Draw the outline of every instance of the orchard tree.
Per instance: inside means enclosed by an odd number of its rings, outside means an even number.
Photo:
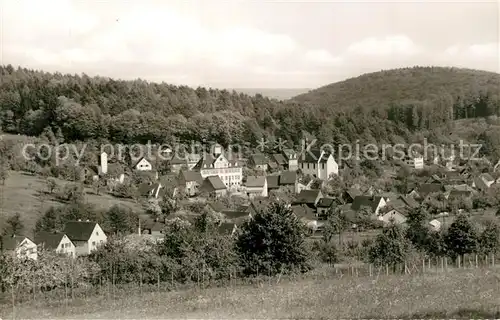
[[[411,244],[405,236],[404,230],[398,224],[390,224],[388,227],[384,228],[383,232],[377,236],[369,251],[369,261],[379,266],[384,265],[390,265],[395,272],[396,266],[404,262],[407,258],[411,249]]]
[[[21,217],[19,213],[17,213],[12,216],[8,218],[6,222],[6,226],[3,232],[4,236],[8,236],[21,235],[24,230],[24,226]]]
[[[236,243],[236,247],[240,257],[243,271],[246,275],[263,274],[274,274],[296,270],[304,272],[311,268],[308,262],[309,254],[305,241],[305,227],[288,206],[281,202],[273,202],[264,210],[257,212],[252,219],[245,222],[241,227],[239,235]]]
[[[459,256],[475,252],[478,248],[478,242],[479,238],[477,230],[475,226],[465,214],[458,214],[454,222],[450,226],[445,237],[445,241],[448,252],[452,257],[454,259]]]
[[[487,223],[485,228],[479,237],[479,247],[481,252],[487,254],[496,253],[500,247],[500,226],[498,222],[494,220],[489,220]]]

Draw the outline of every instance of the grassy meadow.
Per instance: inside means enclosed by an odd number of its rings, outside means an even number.
[[[299,279],[278,281],[276,278],[250,285],[237,285],[220,288],[179,290],[170,292],[149,290],[140,293],[138,287],[133,290],[118,289],[112,294],[104,292],[97,296],[48,304],[32,302],[16,306],[15,318],[30,319],[34,318],[59,319],[119,319],[212,318],[278,318],[297,319],[312,318],[316,319],[349,318],[428,318],[432,317],[457,318],[491,318],[500,316],[500,270],[493,268],[479,269],[451,269],[447,272],[441,273],[402,275],[379,275],[355,277],[349,276],[340,277],[320,275],[317,270]],[[3,319],[10,319],[14,316],[12,307],[5,303],[0,311]]]
[[[53,206],[64,205],[60,202],[55,200],[53,196],[46,194],[47,188],[45,180],[41,177],[31,175],[26,173],[10,171],[4,186],[0,186],[0,230],[4,228],[5,221],[8,217],[18,212],[20,213],[25,227],[26,235],[30,237],[37,221],[49,207]],[[99,208],[106,209],[116,204],[120,204],[138,210],[142,210],[140,204],[134,202],[130,200],[120,199],[107,194],[96,195],[91,189],[86,188],[86,201],[95,205]],[[55,179],[60,186],[64,185],[67,181]]]

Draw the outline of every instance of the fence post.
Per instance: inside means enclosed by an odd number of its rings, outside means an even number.
[[[388,277],[389,273],[389,268],[387,263],[386,265],[386,274]]]
[[[440,258],[441,264],[441,272],[444,272],[444,258],[442,257]]]
[[[478,268],[478,256],[479,255],[475,254],[475,268]]]
[[[160,291],[160,275],[158,272],[157,277],[157,281],[158,291]]]
[[[372,277],[372,266],[370,262],[369,267],[369,276]]]
[[[492,257],[492,265],[494,268],[495,264],[495,255],[493,252]]]
[[[458,260],[457,261],[459,270],[461,268],[461,264],[460,266],[461,261],[461,257],[459,256],[458,255]]]
[[[422,263],[422,274],[425,274],[425,258],[423,258]]]
[[[429,257],[428,264],[428,269],[431,270],[431,257]]]

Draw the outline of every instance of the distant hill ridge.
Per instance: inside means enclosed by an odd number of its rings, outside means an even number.
[[[293,97],[290,101],[315,105],[323,108],[344,109],[351,109],[356,106],[361,106],[365,109],[388,107],[389,104],[415,100],[420,101],[433,98],[437,95],[442,95],[444,91],[454,97],[461,95],[471,95],[486,91],[491,95],[498,95],[500,88],[500,74],[492,72],[460,68],[436,67],[413,67],[378,71],[365,74],[321,87]]]
[[[260,94],[267,97],[280,100],[284,100],[292,98],[295,96],[308,92],[312,89],[309,88],[234,88],[233,90],[246,94],[251,95]]]

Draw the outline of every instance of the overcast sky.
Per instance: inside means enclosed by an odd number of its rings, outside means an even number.
[[[402,2],[351,1],[347,2],[295,1],[188,1],[160,0],[156,1],[96,0],[71,1],[67,0],[0,0],[1,18],[1,44],[0,58],[3,64],[10,64],[50,71],[95,74],[126,79],[139,78],[185,85],[237,88],[313,88],[368,72],[398,67],[419,65],[457,66],[499,72],[499,2],[432,2],[428,1]]]

